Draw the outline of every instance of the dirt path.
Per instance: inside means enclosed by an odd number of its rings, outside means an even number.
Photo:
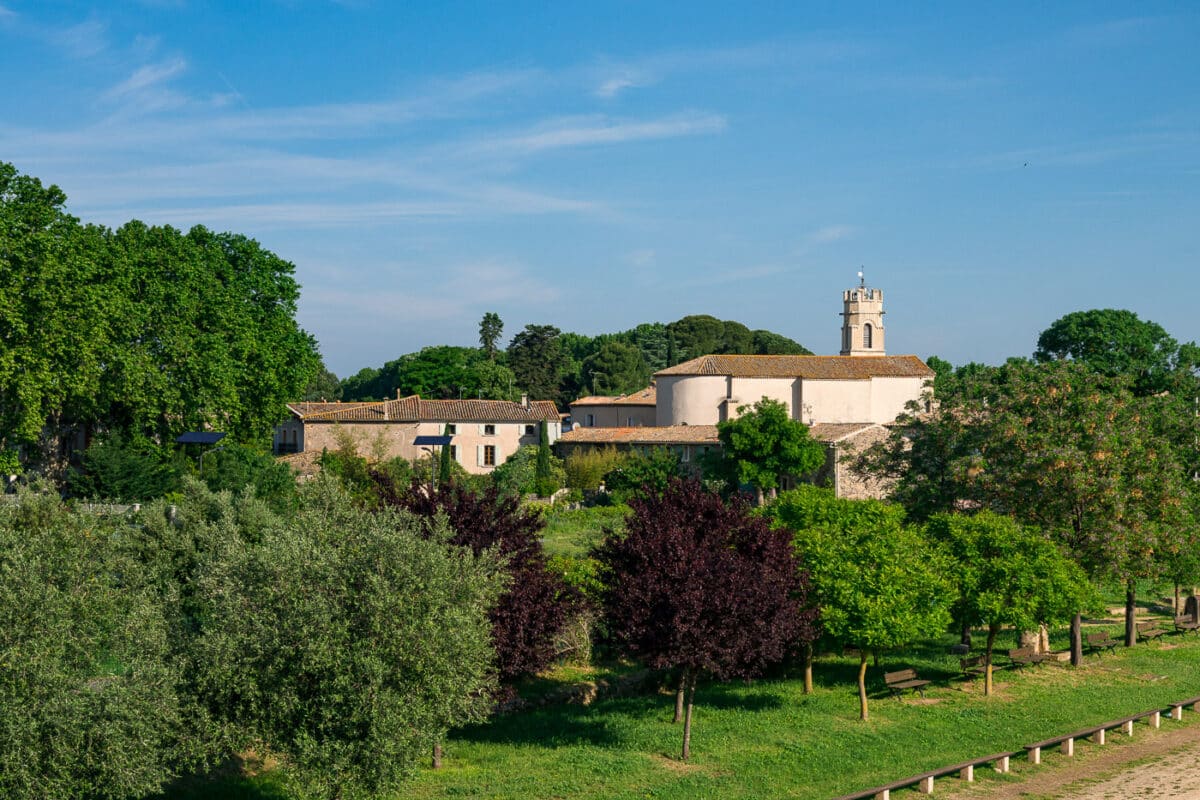
[[[1048,752],[1041,766],[1030,765],[1022,759],[1013,761],[1012,782],[1000,783],[994,780],[973,784],[961,784],[948,779],[938,786],[938,795],[943,792],[955,798],[978,798],[990,800],[1122,800],[1137,798],[1168,798],[1172,800],[1200,800],[1200,718],[1189,712],[1183,723],[1165,719],[1157,732],[1138,725],[1133,740],[1118,741],[1124,737],[1118,732],[1110,732],[1110,745],[1098,747],[1086,742],[1078,742],[1075,757],[1067,759]]]

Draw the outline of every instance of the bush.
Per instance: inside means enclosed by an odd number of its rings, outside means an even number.
[[[654,448],[648,452],[631,455],[605,475],[605,484],[617,503],[625,503],[634,498],[649,496],[660,496],[671,480],[680,477],[680,461],[678,455],[666,448]]]
[[[202,479],[213,492],[225,491],[238,492],[249,486],[253,486],[255,495],[267,502],[276,510],[281,511],[291,506],[295,502],[296,488],[296,479],[288,466],[277,461],[267,452],[246,445],[232,444],[206,453],[203,460]]]
[[[75,469],[68,474],[67,483],[69,493],[73,496],[122,502],[146,502],[180,490],[182,477],[188,469],[182,457],[175,457],[144,437],[131,437],[115,432],[96,439],[84,452],[81,470]]]
[[[621,465],[630,457],[626,454],[620,452],[612,447],[573,452],[566,459],[564,464],[567,487],[587,491],[597,490],[607,474]]]
[[[54,797],[120,798],[158,791],[179,763],[180,712],[175,689],[179,675],[169,654],[167,630],[154,592],[141,581],[141,565],[123,548],[124,519],[69,512],[56,497],[25,494],[17,504],[0,508],[0,720],[0,796],[14,800]]]
[[[523,445],[502,464],[496,467],[490,477],[502,494],[535,494],[547,498],[564,485],[567,479],[562,460],[552,456],[549,461],[550,477],[543,487],[538,485],[537,473],[538,445]]]

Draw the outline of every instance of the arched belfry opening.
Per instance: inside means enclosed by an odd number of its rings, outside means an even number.
[[[844,356],[869,355],[885,355],[883,316],[883,296],[881,290],[866,286],[864,274],[861,270],[858,274],[860,282],[858,286],[845,290],[843,294],[843,305],[842,348],[839,354]]]

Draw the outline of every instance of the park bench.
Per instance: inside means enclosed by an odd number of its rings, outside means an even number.
[[[977,655],[960,658],[960,667],[964,678],[968,680],[973,680],[977,677],[986,673],[987,659],[985,655]]]
[[[1154,640],[1166,634],[1167,630],[1159,627],[1155,621],[1136,623],[1137,634],[1140,639],[1147,640]]]
[[[1087,648],[1090,652],[1094,652],[1099,656],[1103,650],[1113,651],[1118,643],[1116,640],[1111,639],[1108,632],[1100,632],[1086,634],[1086,644]]]
[[[1040,665],[1046,660],[1047,656],[1036,652],[1033,648],[1025,647],[1026,648],[1010,649],[1007,654],[1013,667],[1019,669],[1032,665]]]
[[[898,696],[903,690],[916,690],[923,698],[923,689],[931,681],[919,679],[914,669],[910,668],[893,672],[885,673],[885,684],[894,696]]]
[[[1190,631],[1194,633],[1200,633],[1200,622],[1197,622],[1191,615],[1185,615],[1181,616],[1176,616],[1174,620],[1174,626],[1177,633],[1184,634]]]

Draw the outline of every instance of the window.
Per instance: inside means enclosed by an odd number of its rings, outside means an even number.
[[[494,424],[485,424],[483,427],[483,431],[484,435],[495,435],[496,431],[496,428]]]
[[[483,447],[483,466],[495,466],[496,462],[496,448],[490,444]]]
[[[690,461],[691,449],[689,446],[682,446],[680,454],[681,458],[681,462],[685,463]]]
[[[526,436],[534,435],[535,431],[535,425],[525,425],[524,432]]]
[[[870,323],[866,323],[863,328],[863,344],[865,349],[872,349],[872,335],[873,329]]]
[[[594,414],[587,414],[585,424],[588,427],[594,427]]]
[[[448,424],[446,430],[446,435],[457,435],[457,428],[456,424]]]
[[[457,445],[448,445],[450,454],[450,459],[455,462],[459,461],[458,460],[457,453]]]

